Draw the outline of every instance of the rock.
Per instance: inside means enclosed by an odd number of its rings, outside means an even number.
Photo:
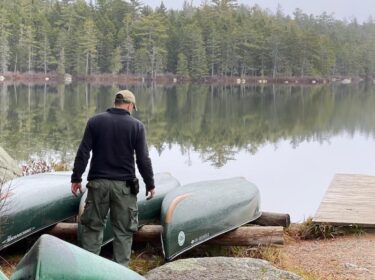
[[[17,177],[22,176],[22,171],[20,167],[19,168],[16,162],[14,161],[4,149],[0,147],[0,182],[5,182]]]
[[[72,81],[72,75],[68,74],[64,74],[64,83],[66,84],[70,84]]]
[[[149,280],[157,280],[161,279],[166,280],[173,280],[177,279],[182,280],[207,280],[211,279],[220,280],[234,279],[239,280],[300,280],[304,279],[295,274],[278,269],[273,266],[268,262],[263,260],[247,258],[215,257],[213,258],[199,258],[183,259],[172,262],[152,270],[145,275],[145,278]]]
[[[350,263],[346,263],[344,264],[345,268],[350,269],[361,271],[368,272],[370,273],[370,270],[364,267],[361,267],[355,264]]]

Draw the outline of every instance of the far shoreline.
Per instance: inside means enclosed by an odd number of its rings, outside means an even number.
[[[268,76],[205,76],[198,79],[192,79],[189,77],[170,74],[162,74],[152,78],[146,75],[106,74],[94,74],[85,76],[81,75],[74,76],[69,74],[60,75],[55,72],[47,73],[18,73],[9,72],[5,73],[0,73],[0,84],[22,84],[31,85],[66,84],[84,82],[95,85],[135,85],[152,84],[169,86],[172,85],[195,84],[208,85],[258,85],[262,86],[271,85],[289,85],[293,86],[304,85],[325,85],[333,83],[338,84],[353,84],[361,82],[375,83],[374,78],[370,77],[363,78],[361,77],[344,77],[340,76],[330,77],[323,77],[307,76],[303,77],[291,76],[280,76],[275,78]]]

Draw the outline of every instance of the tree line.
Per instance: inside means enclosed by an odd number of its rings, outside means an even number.
[[[195,79],[207,76],[268,76],[272,77],[289,76],[301,77],[310,76],[342,76],[373,77],[375,70],[375,23],[372,18],[361,24],[354,19],[350,21],[337,20],[331,15],[324,13],[318,16],[309,15],[297,8],[292,16],[284,15],[280,6],[274,14],[257,6],[240,5],[234,0],[217,0],[205,1],[198,7],[194,7],[186,0],[181,10],[167,10],[162,3],[156,10],[143,5],[137,0],[96,0],[95,3],[82,0],[1,0],[0,5],[0,73],[12,72],[27,73],[40,72],[44,73],[55,72],[59,74],[87,75],[104,73],[148,76],[152,78],[158,75],[170,73]]]

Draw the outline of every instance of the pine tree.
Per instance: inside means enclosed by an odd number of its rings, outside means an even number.
[[[148,51],[144,48],[139,48],[141,49],[137,49],[135,53],[135,72],[139,74],[144,75],[150,72],[149,65],[149,60]]]
[[[65,51],[64,47],[62,47],[59,54],[58,62],[57,73],[60,75],[65,75],[66,71],[65,73]]]
[[[154,12],[150,11],[147,11],[148,15],[142,17],[138,23],[134,27],[134,34],[135,40],[137,47],[142,48],[147,54],[149,62],[150,67],[149,68],[151,77],[154,78],[159,71],[164,69],[166,57],[167,50],[166,49],[166,41],[168,37],[167,33],[166,24],[166,17],[161,13]]]
[[[120,31],[119,38],[120,42],[121,58],[121,62],[124,63],[125,69],[125,73],[128,75],[130,72],[130,68],[131,64],[134,60],[135,51],[133,38],[131,36],[132,29],[133,25],[132,21],[132,17],[136,15],[133,14],[129,14],[125,16],[122,29]]]
[[[81,54],[82,54],[84,58],[85,70],[85,75],[87,75],[91,74],[92,70],[96,68],[95,63],[96,56],[97,52],[97,47],[98,41],[96,37],[96,33],[95,25],[92,19],[90,18],[89,18],[85,21],[83,29],[83,34],[79,43],[80,53]]]
[[[9,61],[10,57],[9,38],[11,34],[8,30],[9,26],[5,11],[0,9],[0,72],[4,73],[8,71]]]
[[[177,70],[177,75],[184,76],[189,76],[189,72],[187,58],[183,53],[179,53],[178,55]]]
[[[199,79],[208,74],[207,60],[206,57],[205,48],[204,48],[202,35],[200,33],[196,33],[193,37],[193,43],[194,47],[192,51],[191,66],[190,72],[192,77],[195,79]]]
[[[127,36],[122,48],[122,60],[125,64],[125,71],[127,75],[130,73],[130,67],[135,58],[134,59],[135,52],[133,40],[130,36]]]
[[[112,74],[116,74],[120,73],[121,69],[122,69],[121,56],[121,51],[120,47],[117,47],[114,52],[113,57],[112,55],[111,68],[111,72]]]
[[[33,30],[31,25],[21,25],[20,36],[17,53],[18,53],[20,69],[22,71],[28,71],[29,73],[33,70],[34,64],[34,57],[36,52],[36,48],[35,47],[36,43],[34,40],[34,30]]]

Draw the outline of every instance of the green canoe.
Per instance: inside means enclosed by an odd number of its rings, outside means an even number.
[[[8,278],[6,276],[6,274],[5,276],[1,270],[0,271],[0,280],[8,280]]]
[[[139,226],[149,223],[155,222],[160,223],[161,204],[166,194],[170,191],[180,186],[180,182],[169,173],[157,173],[154,178],[155,182],[156,190],[156,194],[154,198],[150,200],[146,200],[145,191],[145,185],[141,179],[140,182],[140,191],[138,195]],[[105,245],[113,240],[113,235],[111,222],[108,215],[107,222],[104,230],[103,243],[102,245]],[[87,192],[85,192],[81,199],[79,214],[79,217],[83,212],[85,201],[87,196]],[[81,238],[81,228],[79,222],[78,227],[78,240],[82,239]]]
[[[168,193],[164,199],[162,205],[161,220],[163,228],[162,241],[164,255],[167,260],[171,260],[180,254],[202,243],[219,235],[239,227],[258,218],[261,214],[260,210],[260,195],[256,186],[243,178],[232,178],[220,180],[199,182],[183,186]]]
[[[71,172],[55,172],[53,173],[44,173],[28,176],[18,178],[8,182],[3,187],[3,193],[0,201],[3,206],[0,211],[0,250],[36,232],[66,219],[77,215],[79,207],[80,197],[76,198],[71,194],[70,180]]]
[[[109,260],[96,255],[76,246],[49,235],[42,235],[25,256],[20,261],[10,279],[13,280],[28,279],[43,280],[41,279],[56,280],[68,279],[91,280],[103,280],[107,279],[114,280],[138,280],[145,279],[135,272],[127,268]]]

